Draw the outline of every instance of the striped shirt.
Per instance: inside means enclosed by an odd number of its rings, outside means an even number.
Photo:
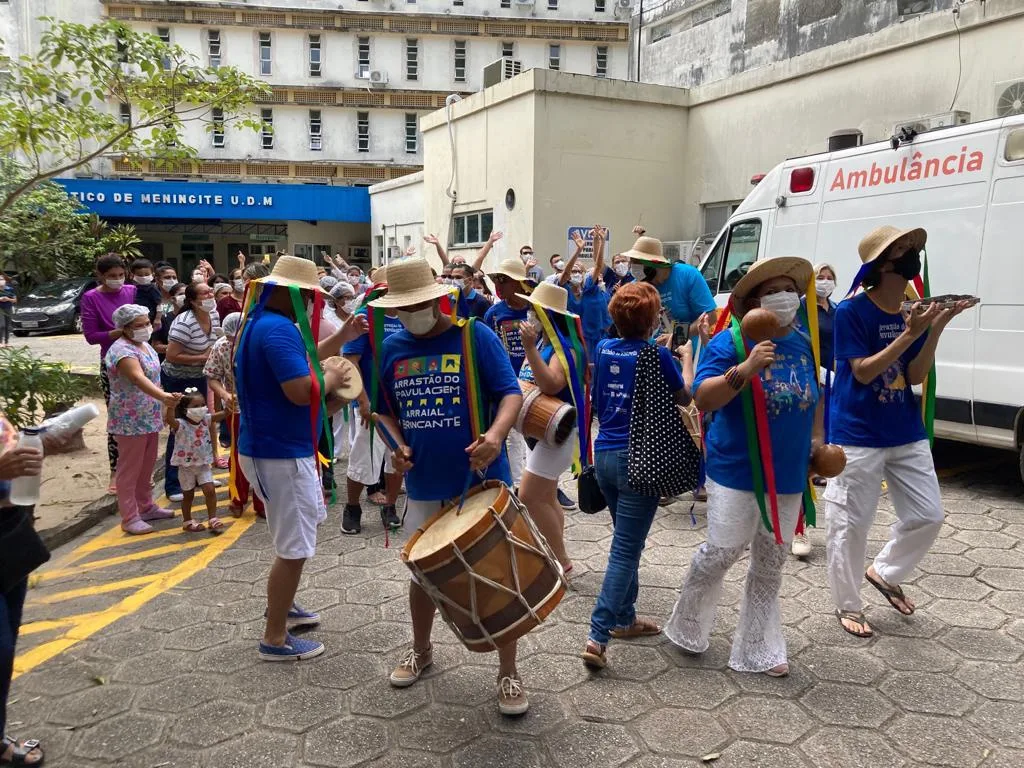
[[[168,333],[168,343],[177,342],[186,354],[195,355],[202,354],[212,347],[219,337],[220,321],[217,312],[210,312],[211,325],[209,334],[204,331],[192,310],[186,310],[174,318]],[[173,363],[166,359],[163,364],[164,372],[177,378],[203,378],[204,363],[192,364]]]

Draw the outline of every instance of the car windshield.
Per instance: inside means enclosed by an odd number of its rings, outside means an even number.
[[[54,299],[62,299],[66,300],[73,299],[82,288],[86,281],[84,278],[68,278],[47,283],[37,287],[28,294],[26,298],[39,300]]]

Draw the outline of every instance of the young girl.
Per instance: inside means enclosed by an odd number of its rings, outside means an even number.
[[[182,491],[181,511],[184,522],[183,529],[187,532],[198,532],[208,529],[200,522],[191,518],[191,508],[196,486],[200,487],[205,497],[210,532],[216,534],[221,533],[225,525],[216,515],[217,498],[212,474],[213,448],[211,434],[211,423],[224,419],[224,411],[209,414],[205,399],[196,387],[189,387],[173,410],[168,410],[168,424],[175,434],[175,445],[170,465],[177,467]]]

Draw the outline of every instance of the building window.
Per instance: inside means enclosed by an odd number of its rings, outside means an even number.
[[[504,9],[511,8],[511,0],[500,0],[500,8]]]
[[[412,81],[418,80],[418,39],[406,39],[406,79]]]
[[[322,129],[322,115],[321,110],[309,110],[309,149],[312,151],[321,151],[323,134]]]
[[[361,153],[367,153],[370,149],[370,124],[368,112],[357,112],[357,150]]]
[[[456,40],[454,43],[454,78],[455,82],[462,83],[466,83],[467,57],[467,41]]]
[[[261,132],[261,144],[263,149],[274,149],[273,110],[269,108],[263,108],[261,112],[262,127]]]
[[[171,45],[171,38],[170,29],[165,27],[158,27],[156,30],[157,37],[166,45]],[[169,56],[164,56],[162,59],[162,65],[165,70],[169,70],[171,67],[171,62]]]
[[[370,51],[370,37],[359,37],[357,40],[357,50],[358,54],[357,67],[357,77],[365,79],[369,77],[371,64]]]
[[[598,77],[606,77],[608,72],[608,62],[609,54],[607,46],[596,46],[595,50],[596,54],[595,69],[595,75]]]
[[[558,10],[558,0],[548,0],[547,6],[549,10]]]
[[[120,122],[124,125],[130,125],[132,121],[132,116],[130,104],[123,102],[120,105]]]
[[[322,71],[322,59],[321,34],[312,34],[308,35],[309,77],[321,77]]]
[[[500,46],[500,56],[504,58],[514,58],[515,54],[515,42],[503,41]]]
[[[270,32],[260,32],[258,37],[259,41],[259,58],[260,74],[264,76],[268,76],[272,74],[272,36]]]
[[[551,44],[549,47],[549,69],[557,71],[560,70],[560,62],[561,48],[560,44]]]
[[[208,57],[208,63],[211,68],[215,69],[219,67],[221,63],[221,34],[219,29],[211,29],[207,31]]]
[[[453,5],[456,6],[463,6],[464,4],[463,0],[453,0]]]
[[[605,0],[595,0],[595,12],[600,13],[605,13],[606,7]]]
[[[406,152],[410,154],[415,154],[418,150],[418,122],[417,115],[413,113],[407,113],[405,116],[405,132]]]
[[[214,107],[211,112],[212,129],[211,134],[212,148],[224,148],[225,144],[224,121],[224,113],[222,108]]]
[[[483,244],[489,237],[493,228],[493,214],[492,210],[486,210],[457,215],[453,217],[452,238],[451,246],[467,246]]]

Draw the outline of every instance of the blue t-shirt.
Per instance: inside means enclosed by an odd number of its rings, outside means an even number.
[[[345,344],[342,350],[342,355],[358,355],[360,359],[358,364],[364,387],[369,397],[373,373],[373,358],[370,346],[370,334],[363,334],[355,339]],[[385,315],[383,335],[385,340],[393,334],[404,329],[397,318]],[[355,314],[366,315],[366,309],[364,308]]]
[[[582,291],[579,297],[575,296],[571,285],[564,286],[568,292],[567,311],[580,315],[588,361],[593,362],[597,343],[605,337],[606,331],[611,324],[611,319],[608,309],[609,297],[600,284],[594,281],[592,275],[588,273],[584,279]]]
[[[418,339],[404,329],[385,340],[381,357],[383,388],[403,433],[405,442],[411,449],[414,468],[405,475],[409,498],[422,501],[451,499],[461,496],[471,470],[465,449],[473,442],[462,352],[462,327],[454,327],[435,337]],[[497,336],[481,322],[475,325],[477,366],[486,417],[491,417],[500,401],[509,394],[519,395],[521,391],[505,350]],[[486,477],[511,483],[508,460],[503,446],[501,454],[487,469]],[[474,474],[473,484],[481,482]]]
[[[236,388],[240,406],[239,454],[251,457],[273,459],[311,457],[316,452],[311,423],[311,405],[297,406],[287,398],[281,386],[285,382],[310,375],[309,362],[300,332],[288,317],[269,309],[263,309],[258,316],[251,320],[235,359]]]
[[[469,288],[464,290],[460,290],[457,305],[457,315],[462,318],[467,319],[472,317],[483,319],[487,311],[492,305],[490,301],[484,295],[472,288]]]
[[[530,361],[525,360],[519,372],[518,378],[523,381],[536,384],[536,381]],[[544,363],[548,365],[554,354],[554,348],[549,344],[544,344],[539,350]],[[571,391],[567,384],[555,397],[571,405],[573,401]]]
[[[801,332],[793,331],[776,341],[775,361],[771,367],[772,380],[761,380],[765,391],[777,492],[787,494],[801,493],[807,485],[809,456],[816,405],[819,397],[818,376],[809,339]],[[747,431],[741,394],[712,414],[706,438],[706,474],[721,485],[735,490],[754,491],[753,479],[748,450]],[[701,355],[694,382],[694,394],[704,381],[723,374],[738,361],[731,332],[725,331],[714,336]]]
[[[905,322],[901,314],[889,314],[880,309],[865,292],[839,304],[835,315],[834,332],[836,374],[832,392],[830,415],[830,441],[840,445],[882,448],[898,446],[922,440],[927,437],[917,400],[907,380],[907,370],[910,363],[920,353],[928,334],[922,335],[882,374],[867,385],[857,382],[848,360],[869,357],[881,351],[905,330]]]
[[[716,304],[706,281],[696,268],[682,262],[678,262],[672,265],[669,278],[658,286],[662,304],[667,310],[671,318],[678,323],[692,323],[702,314],[716,309]]]
[[[636,339],[604,339],[596,345],[595,376],[593,390],[594,411],[599,420],[599,433],[594,446],[595,451],[619,450],[628,448],[632,396],[638,353],[648,342]],[[660,367],[672,393],[685,387],[680,372],[667,348],[658,346]]]
[[[527,319],[528,309],[524,307],[520,310],[513,309],[504,301],[500,301],[488,309],[483,319],[489,328],[496,333],[507,351],[514,372],[518,373],[525,359],[525,354],[520,331],[520,323]]]
[[[828,309],[822,309],[819,304],[817,313],[818,325],[818,332],[822,367],[834,371],[834,321],[837,305],[828,299]],[[807,297],[801,298],[801,319],[806,329]]]

